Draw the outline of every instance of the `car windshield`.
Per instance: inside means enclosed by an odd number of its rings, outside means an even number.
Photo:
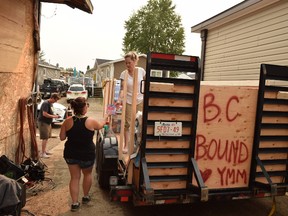
[[[83,87],[77,86],[71,86],[70,89],[70,91],[83,91],[84,90]]]

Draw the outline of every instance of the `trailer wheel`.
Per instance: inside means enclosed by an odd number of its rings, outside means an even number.
[[[99,170],[99,172],[97,174],[97,178],[99,186],[103,189],[109,189],[109,179],[111,175],[111,172]]]

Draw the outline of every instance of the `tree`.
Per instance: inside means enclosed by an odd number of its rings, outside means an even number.
[[[181,54],[184,52],[184,48],[185,38],[184,29],[181,22],[181,17],[175,13],[175,5],[172,5],[172,0],[149,0],[147,4],[141,8],[135,13],[130,16],[129,20],[125,21],[125,25],[126,33],[123,40],[123,49],[122,49],[125,53],[132,50],[136,51],[139,53],[158,52],[170,53],[177,54]]]
[[[42,51],[40,51],[39,56],[39,62],[46,62],[46,61],[45,57],[44,59],[45,53],[42,49]]]

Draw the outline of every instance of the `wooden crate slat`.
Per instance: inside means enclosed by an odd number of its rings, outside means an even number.
[[[264,104],[263,106],[263,110],[266,111],[280,111],[285,112],[283,111],[287,112],[288,110],[288,106],[284,104]]]
[[[262,123],[288,123],[288,117],[283,117],[285,116],[281,117],[275,117],[263,116],[262,119]]]
[[[284,147],[282,148],[287,147],[288,147],[288,143],[285,141],[260,141],[259,147],[262,148],[277,148],[281,147],[279,148]]]
[[[187,154],[173,155],[169,154],[165,155],[160,155],[154,154],[152,155],[146,154],[146,160],[148,163],[151,162],[172,162],[170,161],[177,162],[187,162],[188,160],[189,155]]]
[[[177,181],[173,182],[167,181],[168,182],[163,181],[165,182],[152,182],[150,183],[152,188],[155,190],[165,190],[170,189],[168,190],[177,189],[185,189],[186,187],[186,181]]]
[[[258,155],[260,160],[266,160],[281,159],[287,159],[287,153],[273,153],[269,154],[260,154]]]
[[[150,140],[146,142],[146,148],[164,148],[188,148],[190,144],[189,141],[170,141],[164,140],[166,141],[158,140]]]
[[[266,165],[264,166],[267,172],[268,171],[285,171],[286,169],[286,165],[284,164],[276,164],[274,165]],[[261,172],[262,171],[260,167],[261,166],[257,166],[257,167],[256,171],[259,172]]]
[[[274,177],[270,177],[270,178],[272,182],[272,183],[276,184],[283,183],[283,177],[279,176],[272,176]],[[265,183],[263,184],[268,184],[268,183],[265,177],[257,177],[254,179],[258,182]]]
[[[193,100],[181,100],[174,98],[169,99],[165,98],[150,98],[149,101],[149,106],[160,106],[177,107],[193,107]]]
[[[181,93],[194,93],[194,87],[193,85],[189,86],[184,86],[176,85],[172,83],[165,83],[155,82],[151,82],[150,85],[150,91],[161,92]]]
[[[273,136],[271,135],[278,136],[286,136],[288,133],[288,129],[279,129],[276,128],[272,129],[262,129],[260,135],[262,136],[269,135]]]
[[[148,168],[149,177],[150,176],[162,176],[179,175],[187,175],[187,168]]]
[[[171,113],[162,113],[155,112],[151,113],[148,113],[148,120],[161,121],[192,121],[192,114]]]

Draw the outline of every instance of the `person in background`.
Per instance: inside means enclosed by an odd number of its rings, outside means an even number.
[[[125,96],[126,96],[126,102],[125,123],[125,129],[124,140],[123,149],[122,151],[124,154],[128,152],[129,135],[129,131],[131,119],[132,107],[133,82],[133,77],[136,71],[138,71],[137,90],[138,88],[137,97],[137,105],[136,110],[142,112],[143,106],[143,95],[140,88],[141,84],[140,84],[142,80],[144,80],[146,76],[146,72],[143,68],[135,66],[138,64],[139,58],[136,52],[132,51],[130,51],[124,56],[125,62],[126,67],[127,69],[121,73],[120,77],[121,81],[121,88],[119,98],[117,102],[116,101],[116,106],[120,104],[124,97]],[[126,73],[128,73],[127,80],[127,92],[124,96],[123,89],[123,83],[125,79]]]
[[[49,99],[44,101],[41,106],[40,111],[38,117],[38,125],[40,136],[41,141],[42,139],[42,147],[40,155],[41,158],[49,158],[51,154],[51,153],[46,150],[48,140],[51,136],[52,127],[51,126],[53,118],[58,118],[61,116],[53,114],[53,103],[57,102],[60,98],[58,94],[56,93],[52,93]]]
[[[86,116],[87,111],[89,104],[84,97],[79,97],[70,102],[72,110],[74,115],[71,117],[66,119],[61,126],[60,132],[59,136],[61,141],[66,140],[64,150],[63,156],[68,166],[70,174],[70,181],[69,186],[71,198],[72,200],[71,211],[76,211],[80,209],[80,204],[78,200],[81,174],[81,171],[84,175],[82,184],[83,190],[82,204],[87,204],[91,199],[89,193],[92,183],[92,171],[95,160],[95,144],[93,143],[93,139],[95,131],[103,128],[106,122],[107,121],[99,121],[93,118]]]

